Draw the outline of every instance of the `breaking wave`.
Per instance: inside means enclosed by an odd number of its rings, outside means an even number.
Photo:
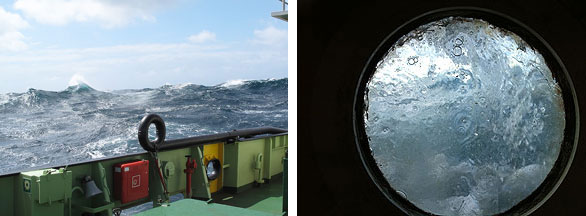
[[[174,139],[223,132],[236,129],[267,126],[287,128],[288,106],[287,90],[288,79],[280,79],[240,81],[236,84],[232,83],[213,86],[206,86],[193,84],[167,85],[156,88],[121,90],[106,92],[97,90],[84,83],[80,82],[61,91],[49,91],[34,89],[21,93],[0,94],[0,149],[2,161],[0,165],[0,174],[10,173],[33,167],[59,165],[96,158],[128,154],[143,151],[136,138],[138,122],[148,113],[156,113],[165,119],[167,130],[167,138]]]

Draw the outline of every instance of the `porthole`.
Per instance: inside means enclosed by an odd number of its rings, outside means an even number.
[[[353,118],[357,147],[365,167],[374,183],[391,202],[408,214],[460,215],[528,214],[537,208],[555,191],[569,168],[577,143],[578,118],[575,92],[568,74],[559,58],[547,43],[528,27],[505,15],[477,8],[448,8],[427,13],[408,22],[390,34],[373,54],[363,70],[356,90]]]
[[[214,158],[214,159],[211,160],[207,162],[206,169],[206,173],[208,180],[212,181],[218,178],[221,172],[221,164],[219,160]]]

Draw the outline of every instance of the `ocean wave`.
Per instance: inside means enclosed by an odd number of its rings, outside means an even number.
[[[207,86],[192,84],[166,85],[156,88],[132,89],[108,91],[100,91],[84,83],[78,83],[60,91],[49,91],[33,89],[20,93],[0,94],[0,118],[4,119],[0,127],[0,152],[5,152],[1,157],[4,161],[0,167],[0,174],[12,172],[37,166],[58,165],[95,158],[121,155],[143,151],[136,139],[137,125],[141,118],[148,113],[156,113],[164,117],[167,127],[167,138],[173,139],[210,134],[244,128],[267,126],[287,128],[287,78],[268,80],[250,80],[233,88],[227,88],[221,85]]]
[[[244,84],[248,81],[250,80],[238,79],[236,80],[230,80],[220,85],[222,87],[233,87],[240,86]]]

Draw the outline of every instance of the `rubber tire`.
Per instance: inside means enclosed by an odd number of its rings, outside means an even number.
[[[166,131],[165,124],[162,118],[156,114],[150,114],[142,118],[139,124],[138,131],[138,140],[143,149],[150,152],[154,152],[158,150],[159,146],[163,144],[165,139]],[[149,128],[151,124],[155,124],[157,137],[155,141],[153,142],[149,140],[148,135]]]

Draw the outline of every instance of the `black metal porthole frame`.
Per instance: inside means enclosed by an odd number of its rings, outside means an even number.
[[[541,53],[562,91],[566,123],[559,156],[548,175],[535,191],[511,208],[500,214],[507,215],[527,215],[539,208],[555,191],[562,182],[570,167],[577,147],[579,128],[579,114],[576,93],[569,75],[561,60],[545,40],[529,27],[506,15],[490,10],[473,7],[452,7],[431,11],[423,14],[403,24],[386,37],[372,54],[359,77],[354,98],[353,117],[355,141],[359,154],[365,169],[373,182],[388,200],[404,212],[411,215],[434,215],[417,207],[394,190],[386,180],[373,157],[366,133],[363,115],[366,105],[364,100],[366,85],[373,75],[379,62],[386,54],[390,48],[399,38],[422,25],[451,16],[482,19],[493,25],[510,31],[518,35],[537,51]]]

